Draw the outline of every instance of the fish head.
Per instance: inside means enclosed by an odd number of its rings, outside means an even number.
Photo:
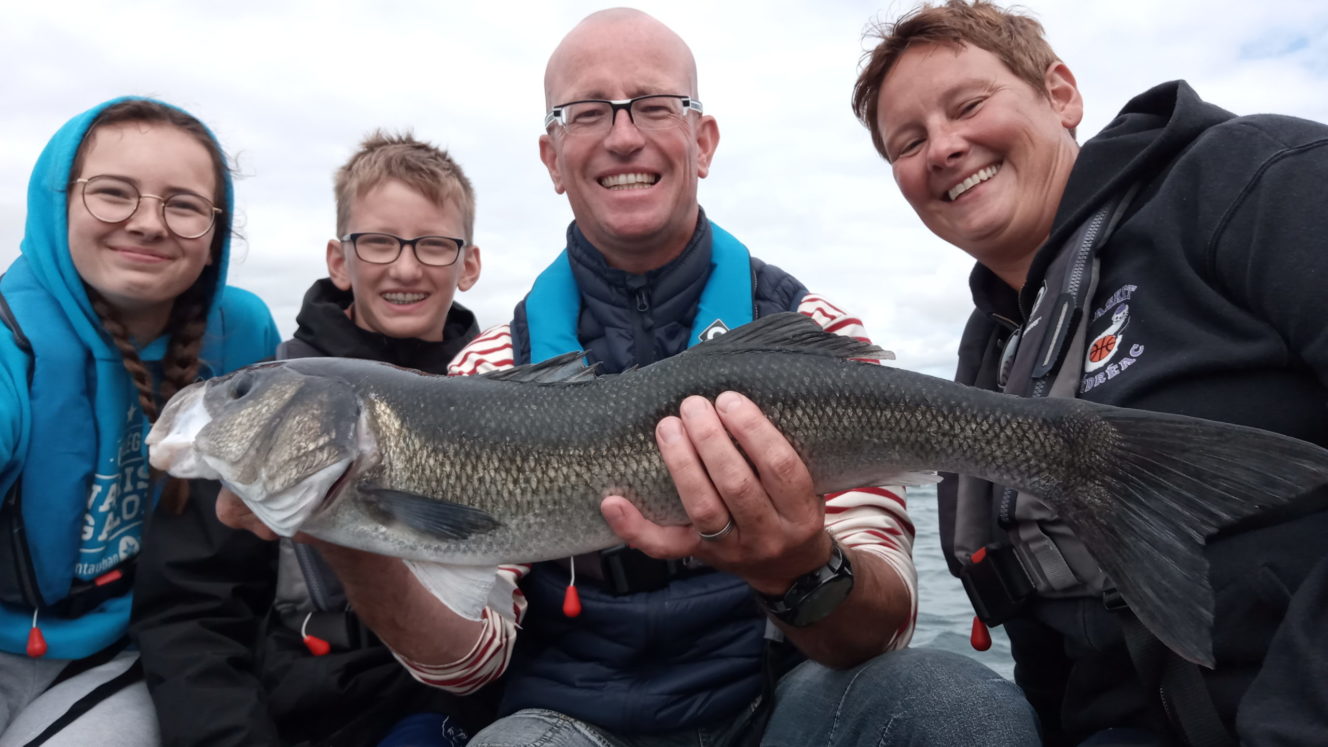
[[[179,478],[219,479],[277,533],[289,537],[335,493],[361,454],[372,453],[372,439],[361,425],[361,403],[352,385],[336,377],[306,374],[278,362],[255,366],[187,387],[172,398],[148,436],[151,464]]]

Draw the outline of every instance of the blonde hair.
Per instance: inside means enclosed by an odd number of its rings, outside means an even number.
[[[386,180],[395,179],[403,182],[437,205],[456,204],[461,214],[465,241],[469,245],[473,239],[475,200],[473,187],[461,168],[446,151],[426,142],[416,140],[410,132],[395,134],[375,130],[366,137],[358,150],[336,173],[334,186],[337,210],[337,237],[344,236],[348,227],[352,202]]]

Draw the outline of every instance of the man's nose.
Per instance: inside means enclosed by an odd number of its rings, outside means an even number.
[[[636,125],[630,114],[629,110],[623,109],[615,113],[605,140],[606,147],[614,153],[625,154],[633,152],[643,147],[645,140],[644,135]]]

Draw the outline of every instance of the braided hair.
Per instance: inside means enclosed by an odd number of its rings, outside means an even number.
[[[91,286],[84,285],[90,301],[108,336],[119,352],[138,394],[138,402],[149,423],[155,423],[164,402],[197,379],[208,308],[216,288],[223,244],[231,228],[230,216],[224,212],[219,215],[209,252],[212,261],[204,267],[198,279],[173,302],[165,332],[170,340],[162,364],[161,381],[155,385],[151,373],[140,357],[134,340],[114,307]],[[178,128],[202,143],[212,159],[219,203],[225,204],[228,186],[226,156],[200,121],[181,110],[148,99],[129,99],[105,108],[92,122],[74,159],[73,174],[79,173],[88,149],[99,127],[127,123],[163,124]],[[188,482],[170,477],[164,487],[161,501],[171,513],[181,514],[188,498]],[[154,468],[153,479],[162,477]]]

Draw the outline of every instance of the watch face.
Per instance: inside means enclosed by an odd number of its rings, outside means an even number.
[[[826,617],[846,598],[853,588],[853,579],[851,575],[841,575],[827,581],[808,594],[793,611],[792,619],[787,622],[797,627],[805,627]]]
[[[761,597],[766,611],[777,619],[795,627],[805,627],[826,617],[847,597],[853,586],[853,575],[851,565],[842,548],[836,542],[829,563],[799,578],[782,597]]]

